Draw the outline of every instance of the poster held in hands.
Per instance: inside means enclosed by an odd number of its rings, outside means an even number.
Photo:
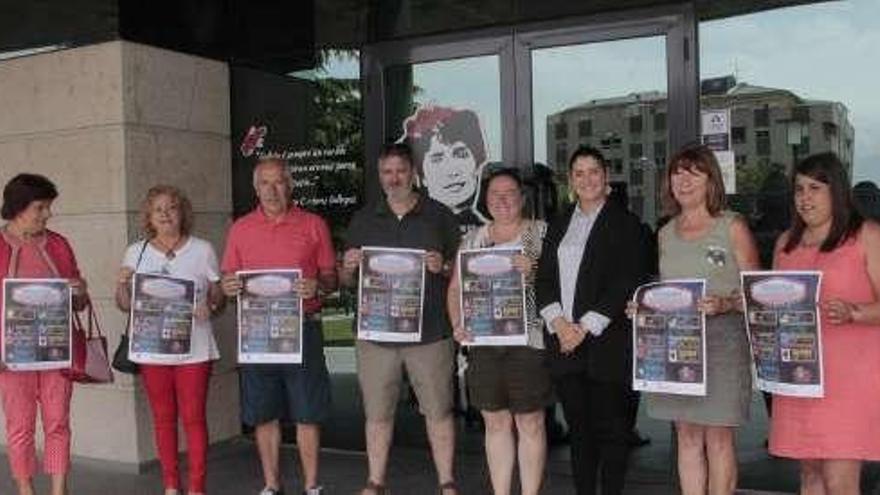
[[[167,364],[187,359],[191,356],[196,292],[194,281],[157,273],[134,273],[132,277],[130,320],[129,359],[140,364]]]
[[[705,279],[680,279],[648,284],[638,287],[633,298],[638,307],[633,319],[633,389],[649,392],[657,392],[681,395],[706,396],[706,351],[705,316],[698,306],[699,300],[705,296]]]
[[[459,252],[458,264],[460,287],[460,310],[464,329],[470,333],[473,340],[462,344],[476,346],[501,346],[505,345],[522,346],[527,345],[525,291],[524,278],[514,265],[514,257],[522,254],[521,248],[486,248],[484,249],[466,249]]]
[[[359,281],[358,328],[357,339],[380,342],[421,342],[426,250],[417,249],[385,248],[379,247],[363,247]]]
[[[238,362],[243,364],[302,363],[303,320],[303,307],[302,300],[295,288],[302,275],[301,270],[282,270],[254,270],[240,271],[236,273],[242,283],[242,288],[238,298]]]
[[[71,364],[71,342],[72,292],[68,281],[64,279],[23,279],[8,278],[3,280],[3,310],[1,322],[3,335],[2,361],[12,371],[23,371],[62,369],[69,368]]]
[[[817,305],[822,275],[816,271],[748,271],[741,274],[746,322],[757,386],[761,390],[777,394],[798,397],[823,397],[822,329]]]

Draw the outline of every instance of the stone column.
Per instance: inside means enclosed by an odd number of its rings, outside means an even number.
[[[15,174],[26,171],[44,174],[56,183],[60,192],[49,227],[71,240],[112,352],[125,325],[126,316],[113,306],[113,292],[116,274],[125,246],[140,236],[140,204],[148,187],[161,182],[179,186],[189,195],[196,213],[195,235],[211,240],[220,257],[231,210],[229,79],[227,64],[124,41],[117,41],[20,58],[0,62],[0,181],[3,185]],[[113,385],[76,385],[71,412],[74,456],[139,466],[155,458],[149,408],[139,380],[118,373]],[[234,369],[234,311],[229,309],[214,323],[223,359],[215,364],[208,405],[208,421],[212,441],[228,438],[239,433],[237,376]]]

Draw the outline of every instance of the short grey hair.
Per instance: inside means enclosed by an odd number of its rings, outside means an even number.
[[[293,190],[293,178],[287,161],[278,157],[263,157],[258,159],[254,167],[252,181],[253,186],[256,190],[257,184],[257,175],[260,168],[272,164],[280,167],[288,185],[289,189]]]

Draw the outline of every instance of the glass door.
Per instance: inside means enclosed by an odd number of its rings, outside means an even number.
[[[368,137],[368,162],[374,164],[381,144],[389,142],[406,142],[412,146],[420,185],[428,195],[449,207],[464,225],[481,224],[486,218],[479,204],[480,182],[486,168],[494,163],[513,160],[513,127],[510,122],[513,111],[513,83],[508,71],[512,66],[512,38],[507,37],[485,37],[465,42],[442,40],[425,40],[411,44],[399,42],[374,46],[366,50],[364,62],[372,76],[367,93],[368,107],[365,125]],[[368,197],[375,198],[379,193],[374,179],[374,190],[368,189]]]
[[[486,219],[478,204],[481,177],[488,164],[502,160],[502,117],[499,55],[486,55],[441,61],[389,66],[386,70],[385,133],[388,141],[406,142],[412,147],[420,184],[429,196],[446,205],[455,213],[463,225],[480,224]]]
[[[694,71],[684,40],[684,14],[672,12],[640,22],[618,23],[613,20],[597,21],[594,25],[530,31],[518,34],[516,46],[517,78],[520,90],[517,100],[521,119],[527,123],[518,130],[519,156],[530,166],[555,179],[557,204],[568,201],[567,172],[569,157],[581,145],[598,149],[609,163],[612,199],[619,201],[653,227],[662,214],[660,196],[662,180],[669,151],[689,140],[687,136],[695,131],[696,109],[681,82],[688,80],[687,71]]]
[[[364,101],[365,163],[365,190],[368,201],[381,198],[377,174],[377,157],[384,142],[407,141],[415,148],[415,163],[426,192],[452,209],[465,224],[483,221],[479,195],[481,176],[495,165],[518,167],[524,179],[530,213],[542,219],[551,216],[565,199],[567,157],[580,143],[596,146],[611,160],[617,195],[650,224],[658,217],[657,189],[669,151],[697,138],[698,99],[696,62],[691,54],[696,32],[691,3],[617,15],[577,18],[373,44],[362,50],[361,67]],[[400,441],[424,445],[421,423],[397,421],[407,434],[395,436]],[[481,436],[460,435],[457,449],[481,451]]]
[[[488,34],[476,33],[385,43],[367,47],[362,63],[366,77],[367,197],[379,195],[374,166],[381,143],[400,140],[413,144],[420,178],[427,193],[452,208],[464,223],[480,223],[484,218],[478,196],[481,173],[496,162],[521,168],[535,216],[549,217],[565,199],[567,159],[577,146],[588,145],[600,149],[610,162],[615,196],[652,226],[660,216],[659,193],[662,175],[669,151],[697,138],[697,69],[692,53],[695,36],[695,22],[688,6],[674,6],[610,16],[597,16],[515,26]]]

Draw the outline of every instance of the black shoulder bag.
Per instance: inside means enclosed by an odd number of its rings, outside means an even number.
[[[139,373],[139,365],[129,359],[128,351],[129,349],[129,331],[131,315],[130,310],[127,319],[125,331],[121,335],[119,343],[114,353],[112,363],[112,367],[117,371],[124,373],[135,375]],[[137,272],[145,250],[149,241],[145,240],[141,249],[136,263],[135,272]]]

